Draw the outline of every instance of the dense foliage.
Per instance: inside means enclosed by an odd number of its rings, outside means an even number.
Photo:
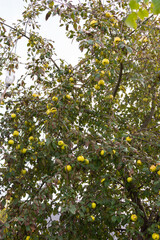
[[[12,74],[19,65],[19,57],[12,50],[16,43],[27,38],[27,50],[26,71],[15,86],[11,86],[7,89],[7,93],[1,103],[1,108],[4,112],[0,118],[1,170],[0,175],[1,197],[0,211],[1,239],[29,240],[44,239],[52,240],[110,239],[159,239],[160,217],[159,209],[160,205],[160,100],[160,57],[159,20],[157,16],[149,16],[143,20],[138,19],[138,26],[136,30],[132,30],[124,23],[130,8],[127,1],[91,1],[75,4],[68,1],[61,2],[42,0],[29,0],[22,19],[8,31],[7,23],[1,18],[0,31],[1,60],[0,70],[7,69]],[[61,25],[65,26],[67,37],[78,42],[80,50],[85,54],[75,67],[63,60],[57,61],[53,42],[39,36],[38,15],[45,13],[46,21],[56,15],[60,17]],[[53,220],[56,215],[60,216],[59,220]],[[26,23],[28,28],[26,33]]]

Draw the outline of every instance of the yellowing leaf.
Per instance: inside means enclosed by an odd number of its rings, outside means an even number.
[[[145,17],[148,17],[149,14],[147,10],[145,9],[139,9],[139,11],[137,13],[140,19],[143,20],[144,20]]]
[[[139,5],[137,1],[138,0],[130,0],[129,7],[130,5],[131,10],[135,10],[133,9],[138,10],[139,9]]]
[[[7,221],[8,215],[6,213],[6,209],[5,208],[2,210],[0,210],[0,221],[4,223]]]
[[[137,18],[137,14],[135,12],[131,12],[133,13],[129,14],[125,22],[127,25],[128,26],[135,29],[137,28],[137,23],[136,22]]]

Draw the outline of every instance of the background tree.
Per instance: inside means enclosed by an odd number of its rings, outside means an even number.
[[[27,50],[26,71],[19,81],[16,87],[10,87],[11,97],[6,99],[1,103],[6,112],[1,117],[0,130],[1,158],[4,163],[1,169],[0,185],[3,192],[1,199],[1,239],[51,239],[117,239],[154,239],[159,239],[160,217],[159,209],[160,205],[160,169],[159,165],[160,127],[160,92],[159,54],[160,50],[158,21],[156,16],[149,17],[143,22],[139,21],[139,27],[133,31],[125,25],[125,19],[130,8],[127,1],[107,1],[105,5],[100,1],[91,1],[75,4],[67,1],[61,2],[41,0],[31,0],[22,15],[23,19],[7,32],[7,24],[2,18],[0,27],[1,35],[1,72],[4,68],[13,73],[19,64],[19,57],[11,51],[16,42],[24,38],[28,39]],[[38,16],[45,11],[46,20],[55,15],[60,15],[61,25],[65,25],[68,38],[76,40],[84,56],[75,67],[63,60],[55,61],[55,56],[54,42],[41,37],[38,32],[39,26],[37,22]],[[59,221],[52,220],[52,216],[60,214]],[[28,32],[24,30],[28,23]],[[28,88],[27,81],[32,82]]]

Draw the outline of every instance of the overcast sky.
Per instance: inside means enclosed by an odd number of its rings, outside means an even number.
[[[78,48],[78,45],[74,40],[73,43],[65,36],[65,32],[64,28],[60,28],[59,25],[59,18],[57,17],[50,17],[47,22],[46,20],[45,22],[45,14],[44,14],[40,17],[39,22],[41,25],[41,30],[40,32],[42,36],[46,38],[51,39],[56,42],[55,43],[55,49],[57,54],[57,58],[60,58],[66,60],[68,64],[76,65],[80,56],[82,56],[82,54]],[[21,14],[24,10],[23,6],[25,4],[23,0],[0,0],[0,17],[6,20],[6,23],[11,25],[13,22],[16,23],[17,19],[22,19]],[[23,40],[19,41],[17,45],[17,52],[22,58],[22,63],[25,59],[26,53],[26,44],[27,42],[24,38]],[[20,67],[16,74],[17,76],[18,77],[22,75],[23,67],[24,66]]]

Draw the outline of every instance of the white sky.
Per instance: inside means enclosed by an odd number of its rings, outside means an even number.
[[[59,25],[59,18],[57,17],[50,17],[47,22],[46,20],[45,22],[45,14],[44,14],[40,17],[39,22],[41,26],[41,30],[40,32],[43,38],[44,37],[50,39],[54,41],[55,41],[55,50],[57,54],[57,58],[54,59],[58,59],[60,58],[66,60],[66,62],[73,65],[73,66],[77,64],[79,57],[83,55],[82,54],[78,48],[78,45],[74,40],[73,43],[65,36],[65,32],[64,28],[60,28]],[[21,14],[24,10],[23,5],[24,7],[24,3],[23,0],[0,0],[0,17],[6,20],[6,23],[10,25],[14,22],[15,24],[17,20],[17,19],[21,19]],[[22,58],[22,62],[26,61],[25,60],[26,52],[26,43],[27,43],[26,39],[22,39],[18,42],[17,47],[17,52]],[[19,78],[23,73],[23,67],[20,67],[16,74],[16,79],[17,77]],[[2,77],[5,78],[5,76]]]

